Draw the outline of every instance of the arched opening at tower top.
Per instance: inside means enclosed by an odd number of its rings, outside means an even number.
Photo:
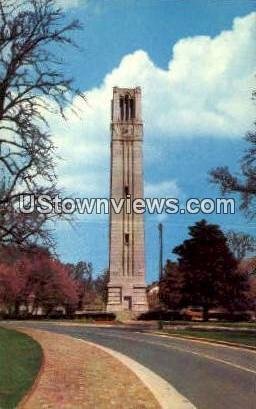
[[[125,97],[121,96],[119,100],[120,114],[120,120],[123,121],[127,121],[131,120],[135,118],[135,100],[128,95],[123,96]]]

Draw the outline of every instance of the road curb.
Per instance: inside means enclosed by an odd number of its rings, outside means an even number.
[[[149,391],[154,397],[162,409],[198,409],[191,402],[177,391],[174,387],[161,377],[136,361],[123,354],[111,349],[89,341],[66,334],[59,334],[72,340],[72,342],[80,342],[101,350],[117,360],[124,366],[128,368]],[[42,364],[34,382],[30,389],[27,392],[19,403],[16,409],[22,409],[36,389],[44,372],[45,362],[45,357],[43,353]],[[20,332],[26,333],[26,327],[14,327],[13,329]],[[32,328],[32,330],[52,333],[50,331]],[[28,335],[32,338],[34,336]]]
[[[177,391],[177,390],[161,377],[149,369],[142,365],[136,361],[123,354],[106,347],[104,347],[96,343],[84,340],[80,338],[76,338],[70,337],[80,342],[82,342],[100,349],[105,352],[111,355],[118,360],[129,369],[136,374],[139,379],[150,391],[154,396],[158,402],[162,409],[197,409],[192,403]]]
[[[164,337],[180,339],[189,340],[195,341],[203,343],[208,343],[219,346],[226,346],[233,347],[239,349],[249,350],[256,353],[256,347],[243,344],[233,343],[231,342],[214,340],[207,338],[198,338],[196,337],[171,334],[169,334],[162,332],[152,331],[149,331],[145,332],[140,332],[145,334],[146,333],[150,335],[156,335]]]

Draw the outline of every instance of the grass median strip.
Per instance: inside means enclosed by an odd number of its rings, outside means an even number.
[[[248,329],[255,330],[256,332],[256,322],[240,322],[220,321],[210,321],[206,322],[202,321],[189,321],[181,320],[183,321],[174,320],[172,321],[166,321],[166,323],[168,323],[173,326],[182,325],[182,326],[186,325],[189,327],[202,327],[209,328],[217,327],[215,328],[225,327],[228,329]]]
[[[0,327],[0,409],[14,409],[18,403],[33,384],[33,383],[40,368],[43,354],[40,345],[28,335],[20,333],[14,330],[11,330]]]
[[[234,343],[252,346],[256,347],[256,337],[255,333],[251,333],[244,331],[235,330],[231,332],[232,331],[218,330],[198,330],[191,328],[187,329],[179,329],[181,330],[167,329],[162,332],[164,333],[176,336],[193,337],[202,339],[206,339],[214,341],[221,341]]]

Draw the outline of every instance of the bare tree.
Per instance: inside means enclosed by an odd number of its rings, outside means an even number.
[[[210,172],[211,177],[211,181],[219,185],[223,194],[228,193],[236,193],[240,194],[241,199],[241,203],[240,208],[251,218],[255,218],[256,194],[256,131],[248,132],[246,139],[250,144],[248,149],[241,162],[241,176],[240,178],[234,175],[229,171],[228,167],[218,167]]]
[[[227,166],[218,167],[210,171],[211,182],[218,184],[221,190],[222,194],[229,193],[239,193],[241,200],[240,209],[243,210],[248,217],[254,218],[256,214],[255,210],[256,202],[256,121],[254,124],[254,130],[248,132],[245,138],[249,145],[247,150],[241,161],[241,173],[240,177],[232,174]],[[253,90],[252,95],[252,100],[255,100],[256,96],[256,90]]]
[[[74,88],[72,79],[65,76],[62,71],[63,60],[57,58],[56,47],[75,46],[70,36],[72,32],[81,28],[79,21],[75,21],[65,24],[65,15],[61,9],[57,8],[55,0],[0,0],[0,175],[1,179],[0,190],[0,243],[10,243],[27,244],[38,240],[45,242],[50,240],[48,221],[56,217],[56,215],[45,215],[33,213],[25,215],[18,212],[18,203],[21,195],[33,194],[37,197],[42,194],[46,194],[52,197],[58,193],[56,186],[57,179],[54,168],[55,151],[46,117],[47,110],[62,115],[64,108],[74,95],[82,95],[80,91]]]
[[[226,233],[227,240],[230,248],[233,253],[237,259],[237,260],[241,260],[249,254],[247,253],[251,253],[256,251],[256,238],[252,235],[240,232],[239,232],[230,231]]]

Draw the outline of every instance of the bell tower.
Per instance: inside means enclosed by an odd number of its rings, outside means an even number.
[[[116,214],[111,207],[109,232],[110,238],[109,261],[110,277],[108,287],[108,298],[107,311],[123,311],[128,310],[139,313],[148,310],[146,295],[144,250],[144,215],[128,211],[125,205],[121,212]],[[138,87],[134,89],[114,87],[112,105],[111,138],[111,168],[110,197],[115,199],[117,203],[122,199],[132,202],[136,198],[143,198],[143,158],[142,154],[143,132],[143,125],[141,115],[141,89]]]

